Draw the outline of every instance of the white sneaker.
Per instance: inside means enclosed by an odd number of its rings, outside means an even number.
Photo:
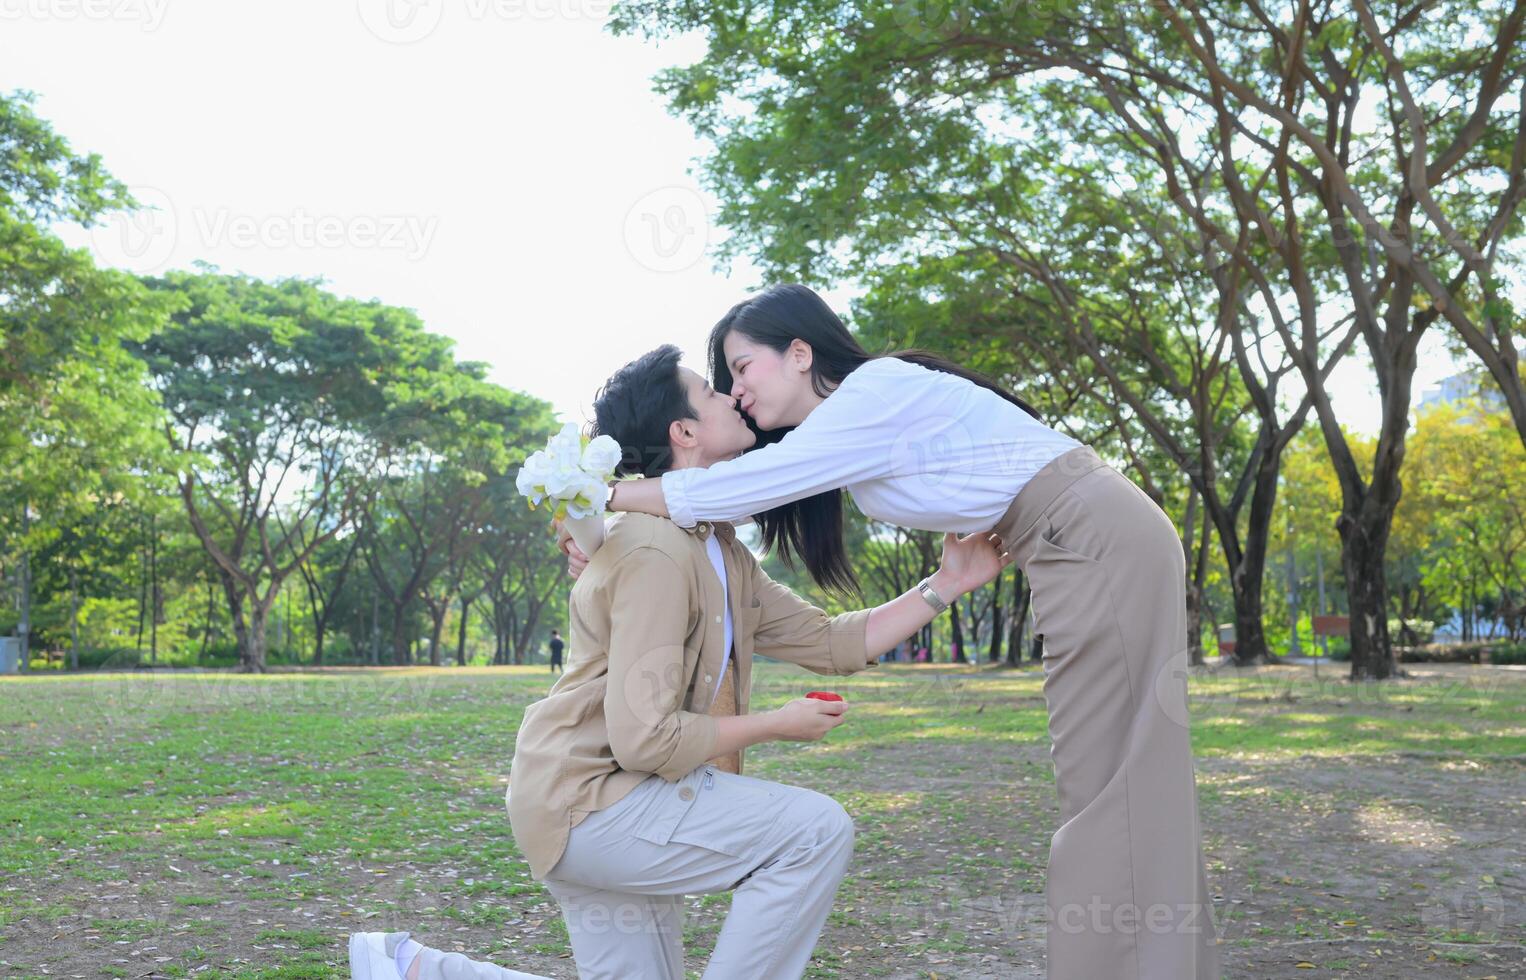
[[[380,932],[352,933],[349,942],[350,967],[353,980],[397,980],[402,976],[392,955],[387,954],[385,941],[388,934]]]

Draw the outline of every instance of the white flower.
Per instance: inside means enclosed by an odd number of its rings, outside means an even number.
[[[579,468],[583,453],[582,440],[577,425],[569,422],[548,443],[546,451],[554,463],[559,467]]]
[[[618,442],[608,435],[602,435],[592,440],[582,456],[581,467],[585,473],[598,478],[603,482],[608,481],[613,475],[622,455]]]
[[[584,473],[581,482],[575,485],[575,495],[567,499],[568,503],[568,516],[575,518],[595,516],[603,512],[609,491],[608,487],[601,479]]]
[[[569,514],[574,517],[586,517],[602,513],[609,494],[607,485],[620,459],[620,448],[616,441],[606,436],[593,440],[585,451],[577,426],[570,422],[548,441],[546,448],[528,457],[516,478],[516,488],[535,506],[548,499],[554,506],[565,502]]]
[[[555,500],[567,500],[575,496],[589,478],[576,464],[568,465],[557,459],[545,477],[544,484],[547,495]]]
[[[538,451],[527,458],[516,479],[516,486],[519,492],[538,505],[546,496],[545,484],[552,470],[551,458],[544,451]]]

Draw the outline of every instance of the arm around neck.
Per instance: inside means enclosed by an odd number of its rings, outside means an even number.
[[[661,480],[656,478],[646,478],[637,480],[621,480],[616,483],[607,506],[608,510],[642,513],[660,517],[670,517],[663,491]]]

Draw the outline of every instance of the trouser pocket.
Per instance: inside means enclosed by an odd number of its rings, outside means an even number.
[[[682,821],[694,806],[704,788],[707,777],[713,780],[714,767],[701,765],[676,782],[660,787],[645,811],[637,820],[631,832],[635,837],[659,845],[667,844]]]

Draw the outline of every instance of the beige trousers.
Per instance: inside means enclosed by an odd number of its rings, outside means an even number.
[[[1044,637],[1044,687],[1060,806],[1060,827],[1052,837],[1046,890],[1048,975],[1052,980],[1218,980],[1221,973],[1202,853],[1187,714],[1185,568],[1182,545],[1169,518],[1136,486],[1083,446],[1047,464],[1019,493],[997,529],[1031,581],[1036,632]]]

